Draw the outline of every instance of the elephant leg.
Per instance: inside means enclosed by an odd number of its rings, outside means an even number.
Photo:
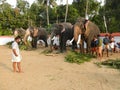
[[[60,40],[60,50],[61,52],[66,51],[66,42],[67,40],[63,37],[61,37]]]
[[[74,51],[77,47],[77,45],[75,41],[73,41],[72,44],[72,50]]]
[[[89,39],[87,41],[87,47],[86,52],[89,53],[91,52],[91,41],[93,40]]]
[[[63,44],[64,43],[60,41],[60,52],[63,52],[63,47],[62,49]]]
[[[32,47],[35,48],[37,48],[37,37],[33,37],[32,43]]]
[[[62,45],[63,51],[66,51],[66,46],[67,38],[65,36],[62,41],[63,41],[63,47]]]
[[[81,53],[84,53],[84,41],[82,39],[81,44]]]
[[[48,47],[47,39],[42,40],[45,42],[45,47]]]

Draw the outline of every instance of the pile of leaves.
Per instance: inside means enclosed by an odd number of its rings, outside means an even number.
[[[69,51],[65,57],[65,61],[72,63],[76,63],[79,64],[90,61],[93,57],[92,55],[88,54],[83,54],[76,52],[74,52],[70,51],[70,53]]]
[[[120,59],[115,59],[117,60],[111,59],[106,60],[108,61],[101,62],[101,65],[105,65],[112,68],[119,69],[120,69]]]
[[[49,49],[46,49],[41,52],[43,54],[49,54],[53,52]]]

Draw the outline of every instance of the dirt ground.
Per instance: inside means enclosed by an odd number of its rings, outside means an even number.
[[[72,64],[64,61],[64,55],[66,54],[60,54],[53,56],[47,56],[43,54],[39,53],[41,52],[41,49],[36,50],[32,51],[21,51],[22,57],[23,57],[22,62],[22,66],[24,73],[13,73],[12,70],[11,53],[11,49],[5,46],[0,46],[0,90],[120,90],[120,72],[119,70],[103,67],[99,67],[94,64],[97,60],[94,59],[94,60],[90,62],[86,62],[80,65],[76,64]],[[109,58],[120,58],[120,52],[119,54],[115,54],[110,56]]]

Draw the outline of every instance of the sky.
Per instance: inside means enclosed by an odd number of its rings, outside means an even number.
[[[14,8],[16,4],[16,0],[7,0],[7,2],[13,6]],[[31,4],[36,0],[25,0],[27,1]],[[68,0],[68,3],[71,4],[73,0]],[[63,4],[67,3],[66,2],[66,0],[63,0]],[[102,2],[103,5],[103,1],[105,0],[98,0],[98,1]],[[60,3],[60,1],[60,0],[56,2],[59,3]]]

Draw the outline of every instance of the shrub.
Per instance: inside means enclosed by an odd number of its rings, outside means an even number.
[[[0,30],[0,35],[12,35],[12,30]]]

